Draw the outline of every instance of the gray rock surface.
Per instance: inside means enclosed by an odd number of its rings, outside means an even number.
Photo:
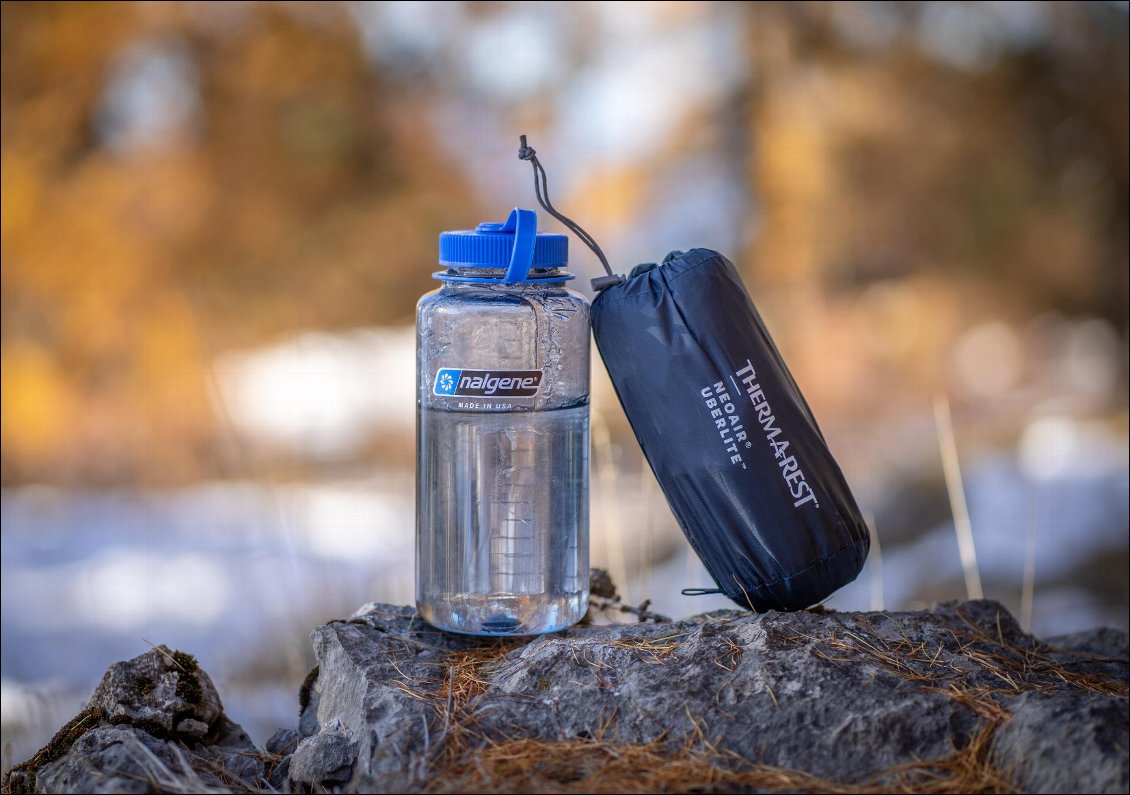
[[[1112,657],[1118,659],[1125,659],[1130,653],[1130,637],[1124,632],[1105,627],[1100,627],[1050,638],[1046,642],[1050,646],[1069,651],[1084,652],[1096,655]]]
[[[999,603],[977,601],[906,613],[747,613],[724,610],[676,622],[587,626],[524,641],[446,635],[425,625],[411,608],[369,604],[347,621],[331,622],[312,633],[318,665],[302,688],[299,727],[279,730],[261,753],[226,715],[211,681],[189,656],[159,648],[111,668],[85,709],[31,760],[15,767],[3,790],[51,792],[260,791],[406,792],[653,791],[683,792],[820,791],[845,785],[913,791],[1125,792],[1129,786],[1126,634],[1101,629],[1043,643],[1024,633]]]
[[[358,742],[347,734],[328,729],[301,740],[289,763],[289,777],[293,782],[314,786],[326,787],[347,782],[351,779],[354,766],[357,759],[359,746]]]
[[[280,728],[267,740],[265,748],[267,752],[282,757],[288,756],[295,751],[301,738],[297,730],[290,728]]]
[[[222,704],[211,680],[192,656],[182,652],[173,652],[161,646],[130,660],[115,664],[106,673],[91,698],[88,708],[101,710],[106,721],[113,723],[126,723],[144,728],[154,734],[198,740],[203,737],[222,714]]]
[[[524,642],[459,637],[432,630],[409,608],[369,604],[348,620],[319,627],[312,635],[319,671],[304,717],[304,725],[327,727],[305,740],[301,783],[340,784],[343,767],[339,739],[321,763],[313,741],[328,734],[356,741],[357,758],[344,791],[495,790],[584,787],[596,781],[587,750],[598,745],[621,758],[644,747],[746,772],[718,780],[717,790],[820,788],[819,781],[901,786],[950,776],[954,789],[1125,792],[1127,788],[1127,659],[1094,654],[1097,640],[1051,647],[1022,632],[1008,611],[993,601],[977,601],[906,613],[749,613],[722,611],[672,623],[580,627]],[[517,750],[545,758],[522,769],[522,783],[494,776],[514,776]],[[1118,650],[1118,634],[1106,633],[1100,648]],[[772,779],[778,770],[809,779]]]
[[[152,791],[151,783],[172,777],[181,780],[194,775],[192,769],[179,758],[171,745],[141,729],[126,725],[105,725],[93,729],[80,736],[63,757],[42,767],[36,779],[36,792],[94,792],[143,793]]]
[[[159,646],[135,658],[111,666],[83,711],[71,721],[34,758],[14,767],[4,781],[4,792],[90,792],[129,793],[170,791],[223,792],[258,788],[267,775],[262,756],[241,728],[227,718],[213,682],[190,655]]]
[[[1018,697],[1013,705],[1011,718],[999,728],[995,745],[1003,758],[1013,760],[1013,779],[1019,791],[1055,793],[1126,792],[1130,772],[1127,751],[1127,700],[1093,698],[1084,693],[1051,695],[1029,692]]]

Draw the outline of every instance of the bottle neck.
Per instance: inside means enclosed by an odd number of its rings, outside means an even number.
[[[514,283],[505,283],[501,280],[506,276],[506,269],[471,267],[451,267],[433,274],[435,278],[444,282],[444,288],[481,288],[522,290],[535,289],[550,289],[561,288],[564,282],[574,277],[565,268],[531,269],[526,280]]]

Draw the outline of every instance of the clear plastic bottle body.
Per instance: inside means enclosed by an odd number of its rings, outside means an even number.
[[[507,285],[448,283],[421,298],[417,308],[417,519],[416,602],[422,618],[443,630],[480,635],[528,635],[555,631],[573,624],[586,613],[588,595],[589,305],[584,297],[563,287],[563,283]],[[490,276],[479,268],[468,275]]]

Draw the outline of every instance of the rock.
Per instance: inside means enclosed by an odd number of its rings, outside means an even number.
[[[192,750],[210,770],[219,771],[219,779],[248,785],[244,788],[257,788],[258,783],[264,778],[265,770],[264,761],[259,751],[244,730],[222,713],[217,723],[212,729],[207,742]]]
[[[186,718],[176,725],[176,733],[182,737],[194,740],[200,740],[208,733],[209,727],[207,723],[189,718]]]
[[[727,609],[676,622],[583,626],[533,639],[488,639],[444,634],[424,624],[413,609],[376,604],[314,630],[317,665],[301,688],[299,727],[277,731],[262,754],[227,716],[211,681],[190,656],[161,647],[110,668],[87,707],[31,759],[15,767],[4,782],[4,792],[297,791],[383,792],[684,791],[704,792],[865,790],[1125,792],[1128,785],[1127,634],[1100,629],[1044,643],[1024,633],[999,603],[976,601],[905,613],[748,613]]]
[[[1117,659],[1125,659],[1130,653],[1130,639],[1126,633],[1110,628],[1101,627],[1051,638],[1047,642],[1050,646],[1069,651],[1084,652],[1096,655],[1111,657]]]
[[[296,750],[299,740],[301,739],[299,734],[296,730],[288,728],[283,728],[276,731],[267,741],[264,749],[269,753],[282,757],[290,756]]]
[[[956,791],[1010,788],[1114,792],[1127,790],[1127,658],[1044,644],[1023,632],[1002,605],[976,601],[905,613],[749,613],[721,611],[673,623],[577,627],[537,639],[480,639],[444,634],[425,625],[411,608],[369,604],[347,621],[331,622],[312,633],[319,671],[310,688],[306,725],[324,727],[303,741],[291,764],[291,780],[305,784],[335,781],[346,791],[505,791],[608,789],[608,781],[628,777],[637,790],[825,789],[837,785],[911,787],[926,780]],[[1117,636],[1103,639],[1102,649],[1117,649]],[[294,771],[305,750],[301,777]],[[1050,721],[1056,730],[1039,732]]]
[[[272,791],[287,792],[291,791],[289,777],[292,756],[288,755],[276,764],[269,772],[267,778],[267,782]]]
[[[334,721],[357,737],[359,764],[351,786],[389,791],[412,788],[426,773],[426,760],[421,752],[430,745],[430,732],[443,730],[434,727],[437,715],[433,700],[417,698],[410,689],[416,683],[432,686],[437,663],[443,662],[445,654],[507,647],[506,641],[483,644],[482,639],[445,633],[427,626],[412,608],[373,604],[360,609],[349,621],[331,623],[315,630],[312,637],[319,665],[302,719],[303,725],[326,726]]]
[[[1049,696],[1029,691],[1016,698],[1010,719],[998,729],[995,748],[1002,758],[1014,761],[1013,780],[1019,791],[1031,793],[1126,792],[1130,769],[1126,741],[1127,704],[1125,700],[1093,698],[1084,693]]]
[[[350,781],[358,753],[358,742],[340,731],[340,723],[335,723],[333,727],[310,737],[304,738],[290,759],[289,768],[289,776],[292,781],[316,787],[326,787]]]
[[[170,745],[141,729],[125,725],[105,725],[93,729],[80,736],[63,757],[43,767],[35,778],[37,792],[91,793],[95,792],[142,793],[154,791],[158,782],[175,777],[182,781],[186,773],[194,775],[190,768],[182,768],[176,754]]]
[[[125,793],[168,791],[200,791],[223,792],[233,785],[242,790],[257,788],[266,772],[258,751],[240,727],[228,719],[212,681],[191,655],[159,646],[133,659],[111,666],[84,709],[31,759],[13,767],[3,783],[4,792]]]
[[[112,723],[125,723],[139,727],[156,736],[182,735],[188,739],[200,739],[223,712],[220,699],[211,680],[199,667],[195,658],[188,654],[159,646],[137,657],[111,666],[91,698],[88,708],[102,710],[106,720]],[[198,733],[202,725],[205,732]]]

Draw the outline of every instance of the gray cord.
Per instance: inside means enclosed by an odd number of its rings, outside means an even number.
[[[593,251],[601,263],[608,276],[614,279],[616,284],[623,280],[613,273],[605,255],[592,236],[576,223],[556,210],[552,205],[549,198],[546,172],[537,157],[535,149],[527,145],[527,135],[520,135],[519,159],[530,161],[533,167],[535,179],[535,193],[540,205],[574,234]]]

